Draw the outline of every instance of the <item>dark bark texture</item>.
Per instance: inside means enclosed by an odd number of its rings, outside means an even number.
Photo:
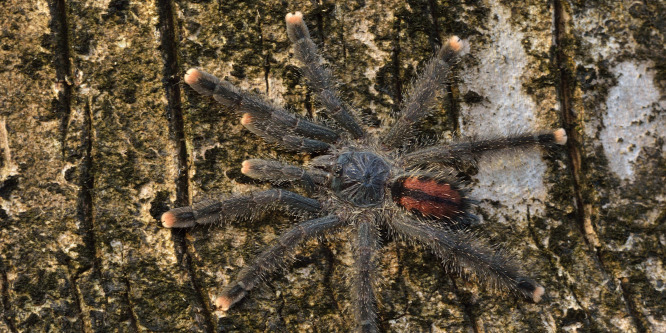
[[[0,332],[128,332],[151,331],[238,332],[348,332],[353,321],[348,282],[353,261],[348,233],[299,248],[294,265],[267,280],[227,313],[217,313],[210,302],[246,263],[294,221],[286,216],[270,216],[256,223],[174,231],[163,228],[158,217],[168,209],[204,199],[268,186],[248,180],[239,171],[243,159],[281,156],[284,161],[301,165],[310,156],[285,154],[259,140],[240,125],[238,117],[192,91],[181,80],[187,68],[198,67],[307,116],[315,115],[321,108],[306,87],[285,32],[284,15],[290,11],[301,10],[328,65],[341,84],[339,90],[373,132],[387,129],[415,74],[446,36],[456,34],[470,42],[470,52],[463,57],[452,84],[424,125],[423,141],[564,127],[570,140],[562,149],[485,156],[471,175],[483,236],[509,250],[546,289],[547,297],[537,305],[449,274],[432,253],[383,235],[378,265],[379,328],[387,332],[666,332],[666,50],[666,5],[659,1],[506,0],[254,1],[5,0],[0,15]]]

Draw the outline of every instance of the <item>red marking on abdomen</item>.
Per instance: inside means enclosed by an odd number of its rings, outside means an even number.
[[[406,178],[402,184],[405,190],[417,190],[423,192],[428,195],[454,201],[459,204],[461,200],[461,196],[459,192],[452,188],[450,184],[441,182],[431,179],[420,179],[413,177],[409,178]]]
[[[410,177],[398,182],[393,190],[394,200],[401,206],[408,210],[426,217],[443,218],[451,219],[463,213],[463,198],[460,192],[447,183],[431,179],[427,179],[414,177]]]

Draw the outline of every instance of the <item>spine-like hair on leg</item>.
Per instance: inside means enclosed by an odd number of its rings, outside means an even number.
[[[294,43],[295,55],[303,64],[301,68],[305,77],[308,79],[309,85],[316,93],[320,101],[326,108],[328,114],[334,119],[355,138],[363,137],[365,133],[346,106],[339,97],[334,87],[333,79],[331,73],[323,64],[316,47],[310,36],[309,31],[305,23],[301,12],[287,14],[285,19],[287,24],[287,33],[290,40]]]
[[[352,300],[357,327],[357,332],[378,332],[377,323],[377,299],[374,289],[374,281],[376,278],[376,258],[379,247],[379,234],[375,222],[372,218],[358,220],[354,223],[355,227],[355,233],[353,243],[354,262],[351,285],[351,289]]]
[[[428,247],[442,260],[445,267],[457,274],[467,277],[473,277],[491,287],[510,291],[536,303],[540,301],[544,293],[544,288],[533,280],[525,276],[520,269],[518,264],[498,250],[488,245],[475,234],[465,230],[456,230],[449,228],[441,228],[426,224],[418,220],[406,217],[387,220],[388,224],[397,233],[417,241]]]
[[[567,139],[565,131],[562,128],[551,131],[518,133],[512,135],[481,138],[473,139],[425,148],[404,155],[405,165],[410,166],[423,164],[438,163],[453,166],[462,162],[472,163],[476,163],[479,157],[485,154],[494,153],[516,153],[526,148],[533,147],[541,147],[550,148],[556,145],[561,145],[565,144]]]
[[[339,135],[330,128],[296,116],[256,95],[241,91],[229,82],[219,79],[213,75],[192,67],[185,76],[185,82],[201,95],[211,96],[222,105],[241,115],[248,115],[256,125],[273,132],[272,138],[279,138],[284,135],[302,136],[330,143],[335,142],[339,139]]]
[[[275,244],[267,248],[252,261],[252,263],[244,267],[239,273],[236,279],[225,288],[220,296],[215,301],[216,308],[226,312],[231,306],[239,301],[265,277],[269,274],[284,266],[285,262],[290,261],[295,247],[301,244],[306,240],[316,238],[325,233],[329,232],[342,224],[342,220],[332,214],[324,217],[307,221],[299,224],[295,226],[279,236]]]
[[[446,85],[449,84],[449,78],[452,66],[458,61],[458,58],[464,48],[464,42],[454,35],[438,50],[436,56],[426,64],[423,70],[412,84],[407,95],[408,96],[401,108],[401,116],[389,131],[383,134],[382,141],[387,147],[398,147],[405,144],[412,137],[416,126],[423,118],[429,114],[435,101],[437,95],[445,90]]]
[[[311,213],[321,211],[321,205],[317,200],[308,198],[289,191],[277,189],[271,189],[264,191],[251,193],[243,196],[237,196],[219,200],[206,200],[196,203],[191,206],[181,207],[172,209],[162,215],[161,219],[164,226],[170,228],[184,228],[199,225],[207,225],[244,220],[256,220],[261,213],[276,209],[283,209],[289,212],[302,213]]]

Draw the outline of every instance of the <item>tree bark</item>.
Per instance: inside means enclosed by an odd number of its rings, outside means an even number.
[[[239,163],[248,158],[277,157],[299,165],[311,157],[285,153],[259,140],[240,126],[238,117],[181,83],[186,69],[196,66],[304,115],[313,117],[320,109],[299,72],[285,29],[285,13],[301,10],[328,65],[339,80],[341,93],[374,134],[389,127],[412,79],[445,37],[455,34],[468,41],[470,49],[424,127],[423,142],[564,127],[570,140],[560,150],[512,152],[484,157],[470,173],[473,197],[478,199],[479,232],[493,244],[503,244],[546,289],[547,297],[537,305],[448,273],[432,253],[385,236],[378,264],[379,327],[386,332],[606,331],[666,332],[666,239],[664,223],[666,219],[666,54],[664,50],[666,6],[656,1],[393,1],[300,1],[286,5],[280,1],[127,1],[7,0],[0,16],[0,314],[0,332],[63,331],[345,332],[352,329],[352,310],[347,281],[353,261],[348,232],[300,248],[294,265],[268,279],[228,312],[216,312],[211,301],[243,266],[295,221],[287,216],[268,217],[256,223],[172,231],[162,227],[158,217],[168,209],[209,198],[267,187],[242,176]]]

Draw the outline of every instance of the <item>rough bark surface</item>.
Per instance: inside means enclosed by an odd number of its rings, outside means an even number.
[[[458,34],[471,45],[449,90],[427,122],[425,138],[467,136],[564,127],[570,138],[563,150],[485,157],[472,176],[484,236],[498,244],[504,244],[547,289],[547,299],[536,305],[448,274],[431,253],[385,237],[380,255],[378,285],[380,329],[387,332],[444,332],[563,331],[666,332],[666,151],[666,6],[658,1],[499,1],[296,1],[128,1],[7,0],[0,15],[0,332],[202,331],[207,332],[349,332],[352,315],[347,278],[352,261],[348,234],[300,248],[295,265],[254,290],[246,299],[226,313],[215,312],[210,302],[241,268],[290,224],[289,217],[271,216],[257,223],[174,231],[162,228],[158,217],[167,209],[207,198],[265,187],[242,176],[238,169],[245,158],[279,156],[294,163],[303,163],[309,156],[284,154],[263,143],[241,127],[237,118],[180,82],[186,69],[197,66],[305,115],[315,115],[320,108],[304,85],[285,32],[284,17],[288,11],[302,10],[322,53],[341,84],[341,93],[374,132],[388,128],[410,82],[445,35]]]

